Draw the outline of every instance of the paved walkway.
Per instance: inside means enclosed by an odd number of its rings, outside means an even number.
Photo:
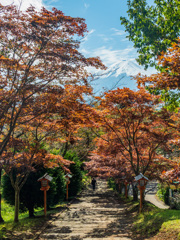
[[[93,190],[89,189],[83,192],[80,197],[76,200],[70,205],[69,209],[64,212],[48,226],[42,234],[40,235],[39,240],[51,239],[68,240],[131,240],[130,234],[131,220],[126,214],[125,209],[126,205],[117,198],[115,193],[111,190],[107,188],[107,183],[102,181],[98,185],[98,189],[93,192]]]
[[[149,182],[148,183],[146,188],[146,192],[147,192],[145,196],[145,200],[150,202],[156,206],[161,209],[169,209],[170,207],[163,202],[158,199],[156,195],[157,191],[157,183],[158,185],[157,181],[151,181]]]
[[[150,180],[147,184],[145,192],[145,200],[150,202],[154,205],[161,209],[169,209],[170,207],[163,202],[164,201],[159,200],[157,196],[156,197],[157,192],[157,188],[158,182],[155,180],[151,181]],[[130,185],[129,193],[127,193],[131,196],[133,195],[132,191],[132,187]]]

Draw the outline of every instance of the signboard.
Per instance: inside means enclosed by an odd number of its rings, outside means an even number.
[[[46,179],[42,179],[41,183],[41,187],[47,187],[48,185],[48,180]]]

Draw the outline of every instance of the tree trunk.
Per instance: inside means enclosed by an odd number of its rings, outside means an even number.
[[[133,201],[138,201],[138,189],[136,185],[135,187],[132,183],[133,195]]]
[[[1,214],[2,210],[2,206],[1,203],[2,201],[1,202],[2,196],[1,192],[2,190],[2,186],[1,182],[2,184],[1,179],[2,174],[2,170],[0,167],[0,223],[3,223],[4,221]]]
[[[64,157],[68,150],[68,141],[66,141],[62,155]]]
[[[19,199],[20,201],[19,197],[19,193],[20,193],[19,189],[15,188],[15,209],[14,222],[18,222],[19,220],[18,216],[19,218]]]
[[[122,183],[119,183],[119,193],[122,194],[122,187],[123,189]]]
[[[115,186],[116,187],[116,191],[119,192],[119,186],[117,182]]]
[[[142,201],[144,204],[145,202],[145,190],[143,190]]]

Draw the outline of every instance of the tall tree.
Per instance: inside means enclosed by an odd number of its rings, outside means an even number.
[[[171,163],[166,158],[162,156],[158,149],[169,149],[168,141],[172,138],[174,131],[170,124],[174,122],[171,118],[171,114],[165,109],[158,109],[159,100],[159,96],[153,96],[144,89],[140,89],[136,92],[126,88],[123,89],[119,89],[107,92],[104,99],[99,98],[100,102],[99,109],[99,127],[102,127],[104,134],[97,139],[97,149],[93,153],[101,156],[101,162],[100,160],[96,163],[92,160],[93,167],[98,168],[99,172],[103,171],[105,167],[111,167],[111,169],[123,175],[121,172],[127,173],[127,178],[130,173],[133,177],[142,173],[151,177],[157,177],[162,171],[165,168]],[[113,162],[107,164],[108,161]],[[97,166],[101,163],[101,167]],[[88,165],[91,166],[91,161]]]
[[[98,58],[85,58],[78,50],[79,42],[73,39],[73,35],[83,36],[87,29],[84,19],[66,16],[60,11],[54,8],[52,12],[43,8],[39,13],[32,7],[28,9],[25,14],[19,11],[13,6],[3,7],[1,4],[2,9],[0,25],[1,33],[0,57],[1,69],[0,77],[1,85],[1,93],[0,98],[1,104],[0,129],[3,136],[0,148],[0,155],[6,146],[10,136],[16,125],[19,124],[18,120],[24,106],[30,104],[31,97],[46,89],[48,85],[58,81],[60,84],[80,82],[86,81],[87,73],[84,68],[85,66],[104,67]]]
[[[53,154],[49,154],[43,147],[43,146],[39,140],[32,136],[29,136],[27,140],[25,139],[17,139],[13,138],[9,143],[9,147],[12,147],[6,153],[1,154],[1,161],[7,162],[5,166],[4,164],[4,169],[9,176],[11,181],[12,187],[14,188],[15,196],[15,204],[14,221],[18,223],[19,209],[19,205],[20,201],[19,196],[20,196],[20,192],[31,172],[33,172],[37,169],[41,167],[50,168],[61,166],[67,171],[67,166],[71,163],[60,156],[54,156]]]
[[[41,11],[37,12],[34,7],[30,7],[26,12],[20,12],[14,5],[6,6],[0,5],[1,10],[0,31],[1,42],[0,45],[0,106],[0,134],[1,138],[0,147],[0,156],[8,148],[8,144],[12,136],[15,129],[22,124],[24,124],[44,113],[44,105],[38,105],[38,111],[33,109],[37,103],[38,95],[45,91],[48,95],[48,90],[54,83],[63,85],[66,83],[77,83],[88,84],[87,80],[88,74],[85,69],[86,66],[100,67],[104,69],[104,66],[98,58],[85,58],[78,50],[80,42],[77,39],[84,36],[84,33],[87,32],[87,27],[83,18],[73,18],[69,16],[65,16],[62,12],[54,8],[50,11],[44,8]],[[3,167],[6,163],[4,162],[1,167],[0,174]],[[0,222],[2,218],[0,214]],[[54,87],[54,94],[56,91]],[[59,93],[59,88],[57,91]]]
[[[23,118],[32,118],[28,122],[17,127],[14,131],[12,137],[7,146],[8,147],[6,153],[2,154],[1,160],[5,163],[9,163],[3,166],[10,179],[15,192],[15,216],[14,220],[18,222],[19,198],[20,192],[28,177],[31,172],[36,170],[39,166],[49,167],[47,168],[60,166],[67,171],[69,170],[63,166],[68,164],[69,162],[64,159],[61,156],[50,154],[43,148],[43,144],[53,141],[57,142],[68,141],[75,141],[74,134],[80,126],[84,126],[86,122],[84,116],[90,108],[84,103],[83,94],[89,93],[90,89],[84,86],[66,85],[64,89],[57,86],[50,87],[47,91],[42,93],[35,97],[35,103],[32,108],[34,112],[30,112],[30,116],[27,114],[29,107],[23,109],[22,113],[27,113]],[[43,105],[43,109],[44,109],[40,116],[35,115]],[[35,117],[31,114],[34,113]]]
[[[180,4],[179,0],[155,0],[153,5],[148,5],[146,0],[128,0],[128,18],[122,17],[120,18],[121,24],[125,26],[126,31],[128,32],[128,36],[129,40],[133,42],[134,46],[137,50],[139,55],[137,60],[140,65],[144,65],[145,67],[152,66],[156,65],[157,56],[161,54],[162,51],[166,51],[167,47],[169,47],[172,42],[176,42],[180,34]]]

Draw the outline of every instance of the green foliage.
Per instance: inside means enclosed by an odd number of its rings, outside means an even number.
[[[148,86],[146,88],[151,94],[156,95],[161,95],[161,99],[164,103],[164,107],[168,110],[172,112],[177,112],[179,107],[180,107],[180,94],[179,90],[173,91],[168,90],[164,89],[163,90],[155,88],[152,88]]]
[[[50,153],[56,155],[60,155],[60,149],[52,148],[54,149],[50,149]],[[48,147],[47,148],[48,150]]]
[[[47,218],[44,218],[44,210],[43,208],[39,208],[35,209],[35,214],[38,218],[28,218],[28,212],[20,213],[19,218],[20,221],[18,223],[14,223],[14,207],[10,205],[2,199],[2,214],[3,218],[5,221],[4,223],[0,224],[0,239],[14,239],[15,234],[16,235],[16,239],[22,239],[21,237],[17,238],[22,234],[24,234],[23,239],[28,239],[29,239],[29,236],[26,238],[26,235],[27,231],[32,233],[31,235],[31,239],[33,239],[34,238],[33,233],[37,234],[37,231],[42,228],[44,224],[48,217],[52,214],[58,213],[63,209],[65,208],[65,205],[58,205],[54,208],[50,210],[47,210]]]
[[[177,236],[178,236],[178,232],[180,232],[180,211],[178,210],[166,210],[160,209],[152,205],[153,204],[146,203],[144,207],[144,210],[142,214],[137,215],[137,216],[134,223],[133,230],[134,235],[139,236],[139,240],[142,237],[148,237],[156,235],[159,232],[160,235],[162,232],[167,232],[169,237],[170,236],[169,234],[172,230],[172,234],[176,234],[176,238],[171,238],[174,239],[178,239]],[[167,238],[165,237],[164,237],[165,240]],[[159,238],[159,239],[163,239],[164,238]]]
[[[47,191],[48,196],[47,201],[48,206],[53,206],[63,201],[64,199],[65,194],[66,190],[66,186],[64,177],[64,173],[60,167],[59,168],[49,169],[46,171],[49,175],[53,177],[53,179],[50,183],[50,188],[48,192]]]
[[[159,198],[167,204],[169,204],[169,199],[168,201],[169,197],[169,186],[160,185],[159,183],[158,188],[158,193],[157,194]]]
[[[53,169],[42,169],[35,172],[30,173],[30,174],[26,182],[22,188],[20,192],[20,210],[24,212],[24,211],[29,210],[29,215],[31,218],[34,214],[34,208],[41,207],[44,205],[44,200],[43,193],[40,189],[41,185],[37,180],[47,172],[47,173],[53,177],[52,183],[51,181],[50,184],[50,188],[48,192],[47,193],[47,204],[48,208],[57,204],[64,200],[65,192],[65,187],[64,174],[61,168],[57,168]],[[15,203],[14,190],[11,184],[10,179],[8,175],[4,175],[3,178],[3,197],[6,201],[8,203],[12,205]]]
[[[111,189],[116,190],[116,184],[114,179],[113,178],[109,178],[108,180],[108,184],[109,188],[113,188]]]
[[[79,191],[81,190],[82,186],[82,168],[81,170],[82,163],[77,156],[76,153],[69,151],[69,153],[68,151],[64,157],[64,158],[74,162],[74,163],[71,164],[69,168],[71,172],[72,176],[71,180],[70,178],[69,191],[69,197],[71,197],[76,196]]]
[[[108,184],[109,188],[111,188],[115,191],[120,192],[118,185],[118,183],[117,185],[114,178],[109,178],[108,180]]]
[[[176,90],[176,92],[164,90],[162,90],[161,93],[161,99],[164,101],[165,105],[165,109],[166,107],[169,111],[176,112],[177,112],[179,107],[180,107],[180,94],[179,90],[178,93]]]
[[[176,42],[178,37],[180,33],[180,4],[179,0],[155,0],[153,5],[151,6],[148,5],[146,0],[128,0],[128,19],[124,17],[120,17],[121,24],[125,26],[126,31],[130,35],[126,36],[134,43],[134,47],[138,50],[139,56],[137,60],[140,65],[144,65],[146,69],[149,66],[154,66],[156,63],[157,56],[161,54],[162,51],[166,51],[166,49],[170,46],[172,42]]]
[[[87,188],[89,184],[91,179],[89,175],[88,177],[88,171],[84,171],[80,172],[82,173],[82,189],[86,189]]]
[[[12,206],[9,204],[8,204],[3,198],[1,203],[2,205],[2,215],[5,222],[12,221],[13,221],[14,213],[14,206]]]

